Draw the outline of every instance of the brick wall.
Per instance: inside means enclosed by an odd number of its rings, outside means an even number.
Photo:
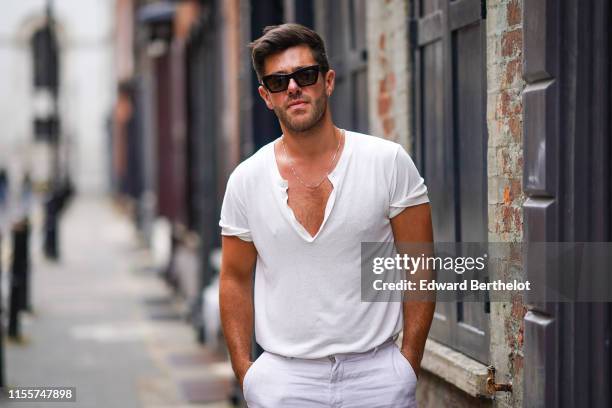
[[[369,116],[370,130],[371,134],[402,143],[407,149],[409,138],[409,115],[410,109],[408,89],[410,80],[408,67],[409,53],[407,18],[408,6],[406,0],[387,0],[383,1],[366,1],[366,20],[368,55],[369,61],[368,68]]]
[[[521,95],[525,85],[521,77],[522,65],[522,0],[489,0],[487,6],[487,114],[488,136],[488,196],[489,242],[521,242],[523,234],[523,221],[522,206],[524,199],[522,188],[523,155],[522,150],[522,123],[523,111]],[[497,393],[495,405],[500,407],[513,406],[522,406],[523,330],[523,317],[527,310],[518,296],[510,303],[492,303],[491,308],[491,363],[497,368],[497,382],[513,382],[513,393]],[[521,264],[514,264],[509,267],[504,278],[511,279],[522,275]]]

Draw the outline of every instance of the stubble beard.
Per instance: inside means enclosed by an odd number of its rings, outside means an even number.
[[[328,98],[325,92],[323,95],[312,102],[312,110],[310,114],[307,118],[292,118],[288,112],[289,109],[275,108],[274,111],[282,125],[288,130],[292,132],[299,133],[307,131],[316,126],[322,119],[327,107]]]

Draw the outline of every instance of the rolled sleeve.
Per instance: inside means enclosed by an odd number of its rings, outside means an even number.
[[[221,234],[225,236],[235,236],[245,241],[252,241],[251,231],[249,227],[247,213],[245,203],[246,201],[245,190],[236,171],[233,172],[228,181],[222,206],[219,224],[221,228]]]
[[[390,189],[390,195],[389,218],[393,218],[404,210],[405,208],[429,202],[427,188],[414,163],[403,147],[399,146],[395,157]]]

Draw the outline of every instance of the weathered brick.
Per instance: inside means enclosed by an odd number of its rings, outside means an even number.
[[[519,115],[513,115],[508,118],[508,122],[509,130],[514,142],[516,142],[516,143],[520,142],[522,130],[522,126],[521,119]]]
[[[502,85],[503,88],[507,87],[511,87],[515,85],[517,81],[521,80],[522,68],[522,60],[519,58],[515,58],[515,59],[508,61],[505,67],[505,80]]]
[[[396,85],[396,77],[394,72],[392,71],[390,72],[388,72],[385,78],[385,80],[387,83],[387,89],[395,89]]]
[[[513,355],[512,358],[512,367],[515,373],[521,373],[523,369],[524,365],[524,357],[521,355]],[[522,347],[524,337],[523,332],[522,326],[519,332],[519,345]]]
[[[409,146],[409,129],[410,117],[408,88],[409,84],[408,55],[409,46],[408,41],[408,32],[406,24],[408,8],[405,0],[390,0],[383,2],[366,2],[366,38],[370,62],[368,66],[368,87],[370,108],[369,112],[370,132],[377,135],[393,140],[397,140],[405,146]]]
[[[488,150],[489,209],[489,240],[497,242],[512,241],[521,241],[523,232],[522,204],[524,200],[522,185],[523,160],[522,153],[522,91],[524,84],[521,76],[522,64],[522,0],[488,0],[487,5],[487,127],[489,131]],[[495,365],[501,378],[511,379],[516,389],[511,395],[498,395],[493,406],[500,407],[522,406],[522,346],[523,342],[522,327],[524,308],[520,299],[514,299],[506,308],[504,303],[491,307],[491,363]],[[521,265],[507,269],[507,278],[522,276]]]
[[[522,181],[519,179],[513,179],[512,181],[511,179],[511,185],[510,190],[511,198],[509,199],[513,200],[515,198],[521,197],[520,196],[522,192]],[[522,161],[522,158],[518,158],[521,159]]]
[[[519,0],[511,0],[507,5],[506,11],[507,21],[508,26],[513,26],[521,23],[521,8]]]
[[[499,93],[498,102],[499,100],[498,114],[497,118],[504,118],[508,116],[512,110],[512,106],[514,102],[511,93],[507,90],[503,90]]]
[[[521,156],[517,158],[515,173],[520,174],[522,173],[524,161],[522,154]]]
[[[382,117],[386,116],[389,112],[391,106],[391,102],[392,102],[391,98],[387,92],[381,92],[378,96],[378,115]],[[383,82],[385,81],[380,81]]]
[[[392,136],[393,132],[395,129],[395,122],[394,118],[390,117],[384,119],[383,124],[383,128],[385,136]]]
[[[507,205],[511,203],[513,198],[510,187],[507,184],[504,188],[503,195],[503,203]]]
[[[501,52],[503,57],[508,57],[516,55],[521,51],[522,47],[522,29],[515,29],[510,31],[505,32],[502,36],[502,48]]]

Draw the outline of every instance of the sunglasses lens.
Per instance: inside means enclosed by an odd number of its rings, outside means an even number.
[[[270,92],[279,92],[287,90],[291,78],[294,79],[298,86],[303,87],[312,85],[317,82],[319,71],[319,66],[314,66],[312,67],[304,68],[291,74],[274,74],[266,76],[262,78],[264,84]]]
[[[268,89],[272,92],[279,92],[287,89],[289,83],[289,79],[285,76],[279,75],[271,75],[263,79],[264,83]]]
[[[317,68],[311,68],[300,71],[294,74],[294,78],[299,86],[309,86],[313,84],[317,81],[318,77],[319,69]]]

